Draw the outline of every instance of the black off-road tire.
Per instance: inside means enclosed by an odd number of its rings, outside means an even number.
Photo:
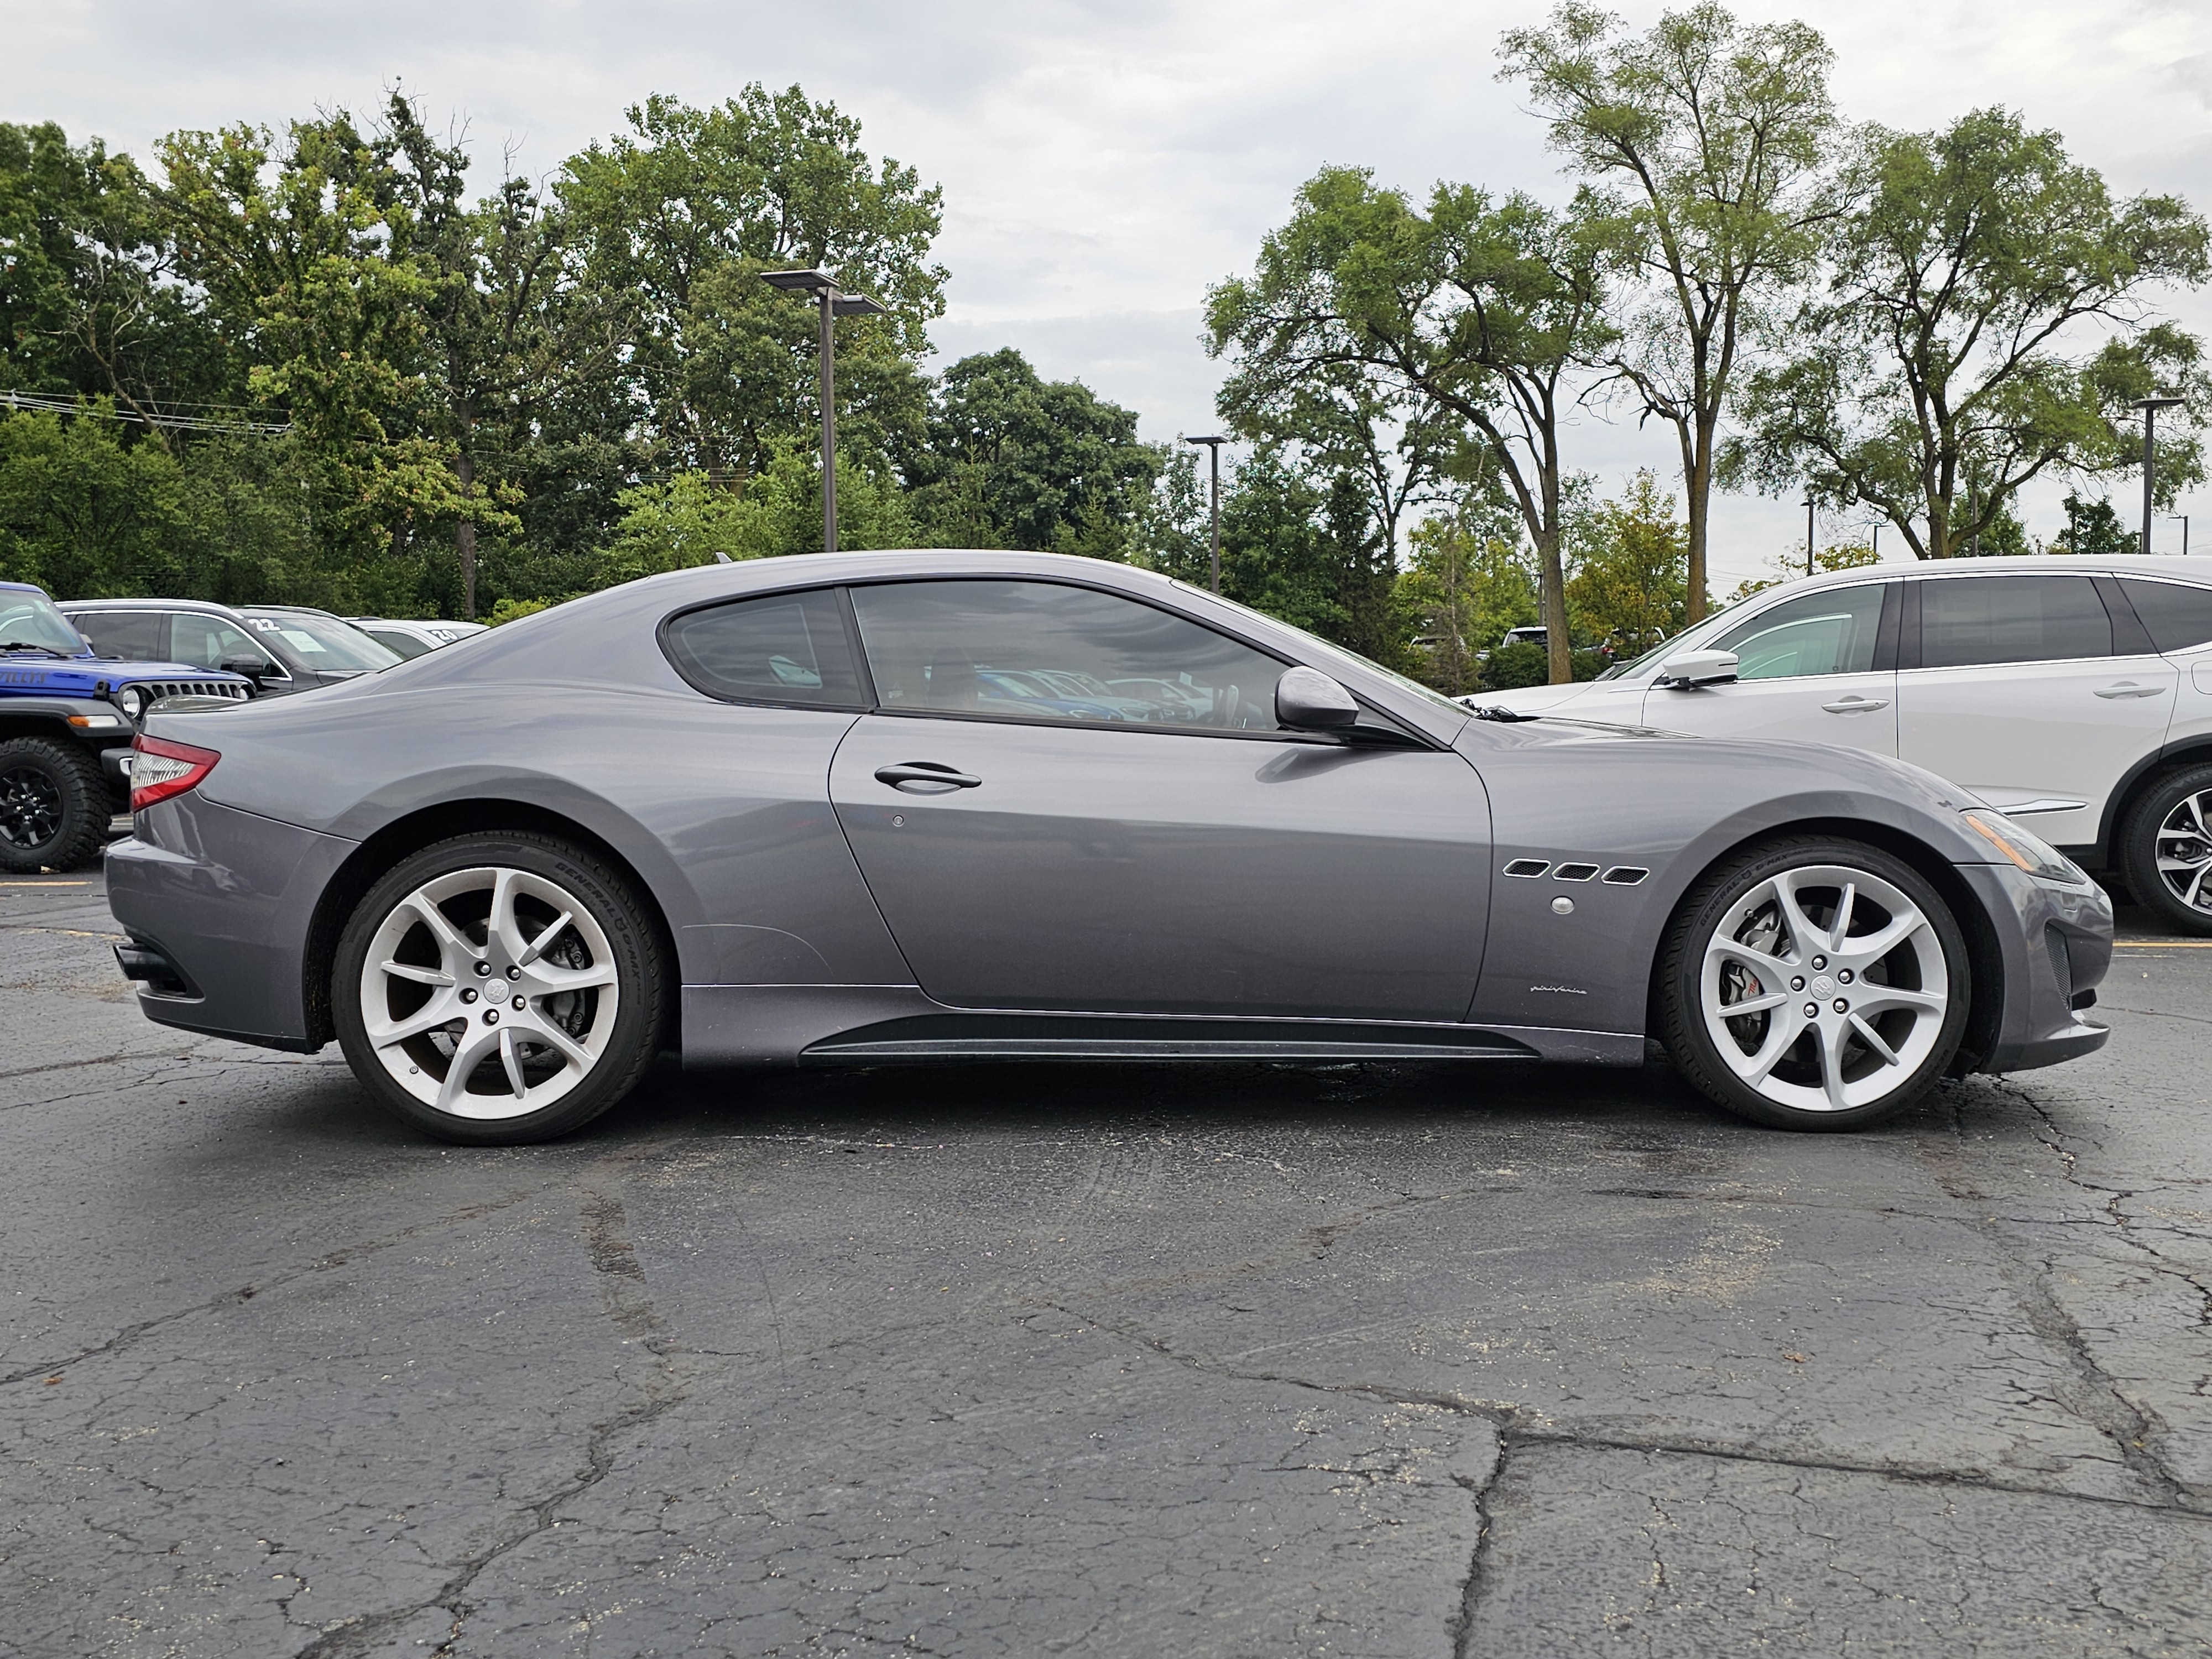
[[[2212,911],[2188,904],[2169,887],[2156,866],[2156,836],[2161,823],[2185,799],[2212,791],[2212,765],[2198,765],[2169,774],[2144,792],[2131,806],[2122,823],[2118,837],[2118,861],[2130,896],[2171,930],[2197,935],[2212,935]],[[2212,890],[2212,878],[2208,878],[2205,886]]]
[[[1741,852],[1715,867],[1687,893],[1665,939],[1655,972],[1654,1000],[1658,1034],[1679,1072],[1693,1087],[1733,1114],[1765,1126],[1800,1131],[1833,1132],[1861,1129],[1891,1117],[1917,1103],[1942,1077],[1963,1039],[1970,1011],[1972,974],[1966,943],[1949,906],[1932,884],[1905,862],[1871,845],[1840,838],[1796,837]],[[1737,899],[1778,873],[1818,865],[1862,869],[1896,886],[1924,914],[1935,930],[1948,972],[1948,999],[1941,1029],[1933,1048],[1898,1085],[1879,1099],[1856,1107],[1833,1110],[1805,1110],[1769,1100],[1738,1077],[1721,1055],[1704,1017],[1701,981],[1705,945]]]
[[[637,1085],[655,1058],[669,997],[669,972],[652,912],[629,878],[597,855],[563,841],[532,831],[474,833],[440,842],[410,856],[385,874],[360,901],[341,934],[332,967],[331,1007],[341,1048],[356,1076],[380,1107],[413,1127],[453,1145],[502,1146],[543,1142],[572,1133],[611,1109]],[[368,1039],[360,989],[367,951],[386,917],[413,891],[441,875],[482,866],[516,868],[552,879],[585,904],[611,948],[619,993],[612,1035],[591,1072],[564,1095],[543,1109],[509,1118],[482,1121],[443,1112],[409,1094],[387,1071]]]
[[[34,875],[41,870],[67,871],[91,860],[104,846],[111,815],[110,792],[96,759],[67,741],[24,736],[0,742],[0,872]]]

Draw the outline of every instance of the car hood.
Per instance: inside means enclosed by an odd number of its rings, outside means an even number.
[[[1573,716],[1617,724],[1634,724],[1638,720],[1645,686],[1642,681],[1590,681],[1527,687],[1505,691],[1470,693],[1456,700],[1471,708],[1501,707],[1519,714],[1539,714],[1556,710]]]
[[[152,683],[172,684],[183,679],[202,684],[246,684],[242,677],[178,663],[112,661],[88,657],[61,659],[15,657],[0,659],[0,695],[36,695],[94,698],[130,684]]]

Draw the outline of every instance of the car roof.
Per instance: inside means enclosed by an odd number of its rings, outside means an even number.
[[[227,617],[240,614],[238,608],[215,602],[188,599],[149,599],[141,597],[63,601],[60,606],[65,612],[83,610],[148,610],[188,611]]]
[[[2148,576],[2212,583],[2212,562],[2183,558],[2177,555],[2075,556],[2029,554],[1875,563],[1788,578],[1753,596],[1763,599],[1783,594],[1894,578],[1910,580],[2030,574],[2069,574]]]

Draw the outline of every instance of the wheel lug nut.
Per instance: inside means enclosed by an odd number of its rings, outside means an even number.
[[[1816,1017],[1819,1012],[1818,1004],[1809,1002],[1803,1006],[1805,1015],[1808,1018]]]
[[[487,962],[479,961],[475,964],[474,972],[479,977],[488,976],[490,972],[489,965]]]
[[[1827,958],[1821,955],[1815,955],[1811,960],[1811,965],[1815,971],[1824,969],[1827,964]]]
[[[1790,981],[1790,988],[1794,991],[1802,992],[1805,988],[1806,981],[1802,976],[1793,976]]]
[[[499,1010],[495,1008],[486,1008],[483,1014],[484,1023],[488,1024],[495,1024],[499,1022],[500,1015]]]
[[[519,966],[510,965],[505,970],[507,978],[510,981],[517,981],[520,976],[521,970]]]
[[[526,1006],[526,999],[519,995],[513,999],[512,1006],[514,1011],[520,1012],[524,1011]]]
[[[1837,976],[1840,983],[1848,984],[1852,982],[1855,976],[1852,971],[1847,969],[1839,971]]]
[[[460,994],[460,1000],[465,1004],[476,1002],[478,994],[473,988],[461,989]]]
[[[1832,1005],[1835,1012],[1839,1014],[1846,1013],[1849,1010],[1849,1005],[1846,1000],[1838,997]]]

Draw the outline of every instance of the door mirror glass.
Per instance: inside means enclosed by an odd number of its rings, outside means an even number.
[[[1668,689],[1689,690],[1708,685],[1731,683],[1739,678],[1739,657],[1734,651],[1705,650],[1683,653],[1663,663],[1656,684]]]
[[[1334,731],[1350,727],[1357,720],[1359,707],[1348,691],[1335,680],[1311,667],[1294,666],[1283,673],[1276,684],[1273,698],[1276,718],[1281,726],[1294,731]]]

